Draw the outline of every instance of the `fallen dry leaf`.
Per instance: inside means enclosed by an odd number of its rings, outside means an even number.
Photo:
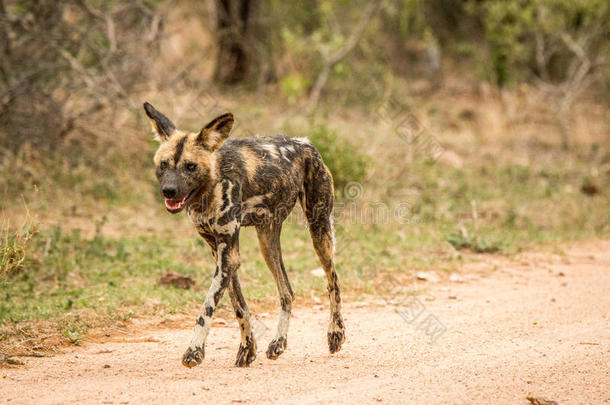
[[[224,326],[228,325],[227,321],[221,318],[217,318],[212,321],[212,326]]]
[[[17,359],[9,357],[3,354],[0,354],[0,363],[5,363],[9,365],[24,365],[25,363]]]
[[[166,271],[159,280],[159,284],[164,285],[170,285],[176,288],[186,289],[190,289],[195,283],[191,278],[172,271]]]
[[[527,399],[531,404],[536,405],[558,405],[556,401],[549,400],[543,399],[545,398],[535,397],[531,395],[527,397]]]

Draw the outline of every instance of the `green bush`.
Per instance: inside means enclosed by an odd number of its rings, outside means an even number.
[[[369,159],[355,146],[346,140],[347,136],[340,136],[336,130],[330,128],[325,124],[317,124],[313,123],[305,135],[318,150],[322,156],[325,163],[332,173],[336,192],[339,197],[343,196],[344,189],[347,184],[351,182],[362,183],[365,179],[366,174],[370,163]]]
[[[468,249],[477,253],[495,253],[500,252],[504,249],[499,240],[493,240],[488,237],[469,235],[462,233],[457,233],[457,232],[449,235],[446,239],[456,250]]]
[[[574,64],[585,58],[596,65],[608,51],[608,43],[607,38],[610,31],[608,2],[603,0],[541,0],[505,2],[492,0],[472,0],[466,3],[469,12],[478,17],[484,29],[483,41],[488,46],[489,56],[485,62],[498,86],[503,87],[513,82],[527,81],[535,77],[552,82],[560,82],[572,80]]]

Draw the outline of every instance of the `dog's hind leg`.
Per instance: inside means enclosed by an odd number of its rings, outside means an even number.
[[[281,224],[273,223],[267,224],[256,226],[260,250],[265,261],[272,273],[276,282],[280,299],[281,307],[276,335],[269,345],[266,354],[269,359],[276,359],[285,351],[287,344],[287,334],[294,295],[287,276],[282,258],[280,243]]]
[[[339,283],[334,263],[334,232],[332,224],[332,212],[334,196],[332,176],[321,160],[313,159],[312,166],[304,184],[304,192],[300,196],[300,201],[308,221],[310,234],[312,238],[314,248],[327,277],[327,286],[330,302],[330,320],[327,334],[329,349],[332,354],[339,351],[345,339],[345,328],[341,313],[341,300]]]
[[[234,272],[229,287],[229,294],[241,332],[241,343],[238,352],[235,365],[239,367],[247,367],[255,360],[257,347],[253,333],[251,322],[251,316],[244,297],[242,293],[237,272]]]
[[[327,277],[327,286],[330,302],[330,321],[327,336],[330,353],[334,353],[340,350],[341,346],[345,339],[345,333],[344,324],[341,313],[341,302],[340,289],[337,275],[334,264],[333,255],[334,243],[333,241],[332,228],[329,221],[328,224],[323,226],[323,230],[310,228],[312,238],[315,251],[318,256]]]

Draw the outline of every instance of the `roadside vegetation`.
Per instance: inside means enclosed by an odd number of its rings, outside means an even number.
[[[220,73],[213,57],[223,47],[214,31],[214,8],[188,2],[176,8],[168,2],[116,2],[105,7],[87,0],[76,6],[60,2],[48,10],[27,1],[1,1],[2,29],[17,50],[2,60],[2,122],[0,129],[0,352],[31,353],[63,344],[80,344],[92,328],[121,324],[133,317],[152,316],[164,319],[199,307],[214,267],[207,245],[197,237],[184,215],[170,216],[163,207],[151,164],[156,145],[140,106],[147,99],[185,129],[196,130],[215,115],[230,109],[238,120],[233,136],[282,133],[310,139],[319,149],[334,175],[337,194],[335,213],[338,270],[347,300],[379,293],[382,276],[389,273],[408,285],[417,272],[434,270],[443,276],[472,261],[486,262],[491,255],[517,256],[522,249],[536,249],[567,240],[608,237],[610,230],[610,145],[608,47],[609,5],[599,1],[563,2],[532,1],[520,9],[497,2],[448,2],[441,13],[436,1],[394,0],[372,9],[367,2],[308,2],[308,7],[273,1],[261,2],[273,11],[267,23],[254,27],[250,37],[269,46],[250,48],[271,57],[251,54],[248,69]],[[324,280],[310,273],[319,266],[298,207],[282,233],[283,255],[299,303],[326,304]],[[267,311],[276,307],[275,285],[260,256],[254,230],[245,229],[241,237],[241,281],[252,307]],[[25,50],[42,53],[41,63],[53,64],[52,75],[19,68],[27,61]],[[34,30],[28,21],[52,20],[44,26],[58,38],[71,28],[74,35],[39,49],[45,31]],[[189,277],[195,284],[187,290],[158,282],[168,270]],[[147,53],[130,45],[145,37]],[[78,29],[85,20],[92,24],[88,33]],[[539,25],[539,13],[551,14]]]

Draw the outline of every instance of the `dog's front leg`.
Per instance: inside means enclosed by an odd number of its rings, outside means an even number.
[[[205,341],[210,329],[212,317],[217,305],[230,282],[232,275],[240,265],[239,254],[239,225],[236,223],[232,234],[224,234],[217,237],[216,262],[216,270],[194,329],[192,338],[188,348],[182,358],[182,364],[187,367],[191,368],[201,363],[204,357],[204,349]]]

